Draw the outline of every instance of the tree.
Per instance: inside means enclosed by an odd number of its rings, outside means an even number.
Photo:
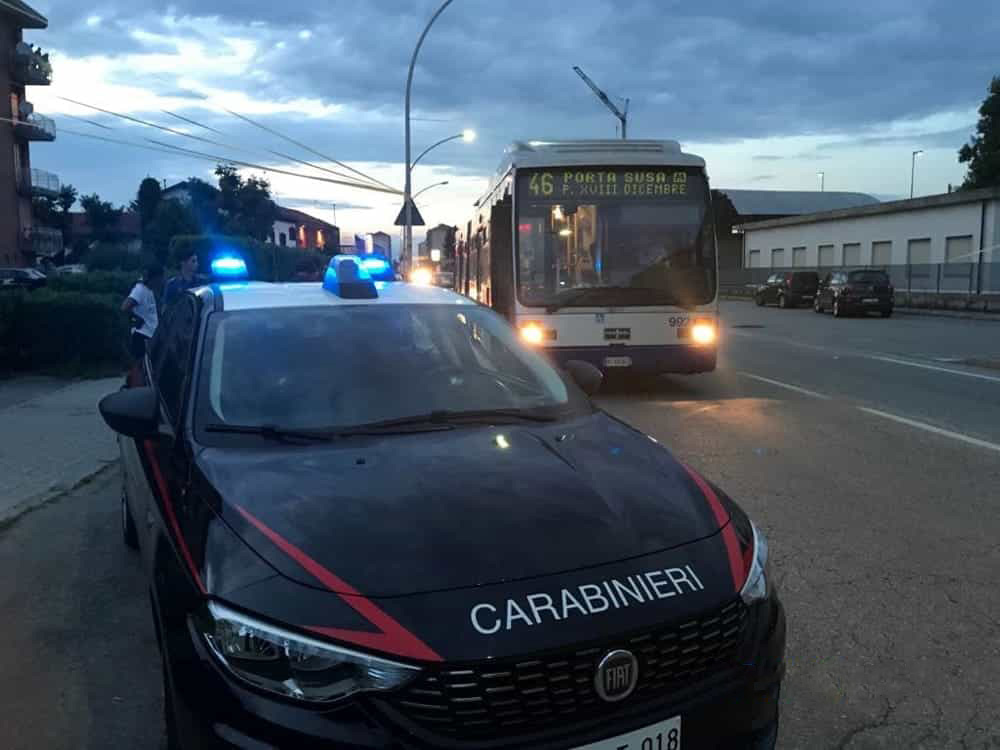
[[[118,223],[124,211],[122,207],[116,208],[109,202],[102,201],[96,193],[81,197],[80,202],[91,229],[93,239],[99,241],[109,241],[115,238]]]
[[[131,209],[139,214],[142,229],[144,233],[155,217],[161,199],[162,191],[159,181],[151,177],[146,177],[140,184],[136,198],[131,205]]]
[[[270,236],[278,209],[270,196],[270,184],[265,178],[251,177],[244,180],[234,167],[220,164],[215,172],[219,179],[220,202],[226,233],[249,236],[260,241],[265,241]]]
[[[193,213],[188,207],[179,201],[170,199],[159,202],[155,214],[144,234],[144,248],[153,253],[161,264],[167,264],[170,244],[173,237],[180,235],[194,235],[199,233],[199,227],[198,222]]]
[[[980,117],[977,127],[977,135],[959,150],[959,163],[969,163],[968,171],[962,189],[971,189],[1000,186],[1000,77],[993,77],[988,94],[979,110]]]
[[[54,198],[46,195],[32,197],[32,216],[36,223],[42,226],[52,226],[55,222],[56,211],[55,210],[56,203]]]
[[[193,177],[186,180],[183,184],[190,197],[189,207],[200,228],[202,233],[214,233],[220,228],[219,213],[219,191],[206,181]]]
[[[62,186],[56,201],[60,211],[58,219],[59,225],[63,233],[64,247],[69,248],[72,234],[72,223],[70,212],[77,199],[78,193],[75,187],[69,184]]]
[[[238,214],[242,222],[244,233],[259,241],[265,241],[270,237],[277,213],[277,207],[270,197],[270,184],[265,178],[251,177],[243,183],[238,194]]]

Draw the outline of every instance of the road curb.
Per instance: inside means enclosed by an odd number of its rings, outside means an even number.
[[[68,486],[64,485],[56,485],[41,493],[34,495],[0,511],[0,534],[16,524],[24,517],[44,507],[57,501],[80,488],[97,480],[104,474],[110,474],[118,463],[116,459],[110,461],[81,477]]]

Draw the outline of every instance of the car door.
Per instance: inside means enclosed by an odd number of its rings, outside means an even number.
[[[160,435],[144,443],[148,482],[152,490],[142,523],[147,539],[152,543],[146,545],[148,552],[147,565],[152,565],[156,537],[161,536],[170,540],[179,556],[187,556],[186,545],[180,542],[184,519],[189,515],[187,491],[190,475],[191,447],[185,436],[184,422],[191,378],[191,369],[199,318],[199,303],[193,295],[186,294],[171,306],[150,348],[151,383],[157,392],[160,408]]]
[[[776,301],[776,286],[779,275],[777,274],[772,274],[767,279],[761,292],[761,296],[765,304],[771,303]]]

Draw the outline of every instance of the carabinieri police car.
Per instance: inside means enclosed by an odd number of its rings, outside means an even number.
[[[557,370],[490,310],[444,289],[373,280],[359,258],[336,256],[322,284],[277,285],[236,281],[192,289],[167,310],[144,362],[144,379],[102,400],[100,413],[119,436],[123,472],[122,523],[125,542],[141,551],[162,660],[167,731],[171,748],[584,748],[588,750],[676,750],[774,747],[785,636],[785,617],[771,579],[765,538],[735,503],[656,441],[594,407],[588,397],[600,385],[600,374],[585,362]],[[238,275],[243,262],[229,258],[218,269]]]

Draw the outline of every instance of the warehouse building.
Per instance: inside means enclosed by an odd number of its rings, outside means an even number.
[[[760,283],[770,270],[805,269],[827,270],[836,267],[880,267],[889,271],[897,290],[957,294],[1000,294],[1000,192],[999,188],[965,191],[748,223],[743,226],[743,269],[750,272],[741,281]]]

